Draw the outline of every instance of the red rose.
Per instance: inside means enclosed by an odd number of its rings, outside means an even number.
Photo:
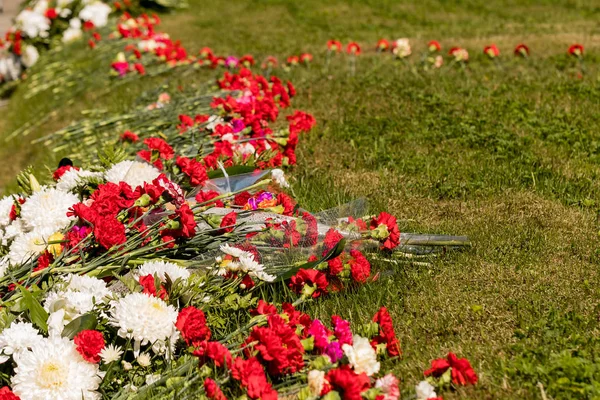
[[[237,218],[237,215],[235,211],[232,211],[224,216],[221,221],[219,233],[222,234],[231,232],[234,230]]]
[[[206,394],[207,397],[211,400],[227,400],[227,399],[215,381],[210,378],[206,378],[204,382],[204,387]]]
[[[3,386],[5,387],[0,388],[0,400],[21,400],[19,399],[21,398],[14,394],[8,386]]]
[[[98,243],[103,247],[108,250],[115,246],[123,244],[127,241],[124,225],[118,221],[115,217],[111,216],[97,218],[94,223],[94,234]]]
[[[311,297],[315,298],[327,293],[328,282],[325,274],[315,269],[300,269],[290,280],[289,286],[295,293],[300,294],[305,290],[305,286],[312,289]]]
[[[100,352],[105,348],[105,341],[101,332],[94,330],[82,330],[73,339],[76,346],[76,349],[86,361],[93,363],[100,363]]]
[[[210,330],[206,324],[206,319],[203,311],[192,306],[188,306],[181,310],[177,318],[176,324],[176,328],[180,331],[182,336],[188,345],[196,345],[203,341],[210,339],[211,335]]]

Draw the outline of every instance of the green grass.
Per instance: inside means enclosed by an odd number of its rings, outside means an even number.
[[[402,230],[470,235],[474,245],[470,251],[446,255],[429,266],[377,264],[383,275],[378,282],[310,305],[321,317],[336,313],[363,322],[381,305],[389,306],[405,351],[403,358],[385,365],[401,375],[406,394],[410,393],[430,361],[451,350],[470,359],[481,377],[479,385],[443,397],[478,399],[542,399],[538,381],[551,399],[600,399],[600,332],[598,325],[600,290],[597,211],[600,192],[600,118],[598,1],[467,1],[445,2],[426,0],[410,4],[394,1],[247,1],[220,1],[192,2],[189,10],[164,16],[163,29],[192,49],[209,46],[219,53],[253,54],[259,59],[272,54],[281,58],[303,51],[314,52],[316,61],[310,68],[277,73],[294,81],[300,92],[293,106],[315,114],[319,126],[300,141],[298,166],[292,171],[295,194],[306,209],[319,210],[366,195],[374,210],[386,210],[398,216]],[[150,89],[163,80],[156,78],[122,86],[108,93],[92,88],[70,105],[58,107],[56,114],[29,136],[0,147],[0,186],[8,187],[17,170],[29,163],[39,165],[56,160],[46,148],[29,146],[29,139],[65,126],[87,108],[125,111],[142,91]],[[418,61],[429,39],[440,39],[445,49],[458,44],[468,49],[472,60],[468,68],[414,73],[405,65],[374,53],[371,47],[381,36],[391,38],[409,36],[413,44],[412,64]],[[40,110],[56,107],[47,97],[23,101],[28,86],[22,85],[0,117],[0,136],[40,115]],[[365,47],[354,76],[350,76],[345,57],[339,55],[324,72],[324,43],[331,38],[360,41]],[[586,44],[586,76],[577,80],[576,62],[565,55],[567,46],[576,41]],[[500,68],[480,54],[483,45],[495,42],[502,51]],[[513,60],[512,47],[523,40],[532,48],[531,60]],[[216,73],[206,70],[177,82],[184,85],[208,80]]]

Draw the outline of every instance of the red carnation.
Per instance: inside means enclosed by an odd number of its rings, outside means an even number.
[[[94,330],[82,330],[73,339],[76,346],[76,349],[86,361],[93,363],[100,363],[100,353],[105,346],[105,341],[101,332]]]
[[[370,383],[369,378],[365,373],[357,374],[347,366],[343,366],[329,371],[326,376],[326,380],[328,381],[330,389],[338,392],[343,400],[362,400],[361,392],[362,393],[370,388]]]
[[[380,39],[377,43],[376,49],[379,51],[385,51],[389,50],[390,46],[390,44],[388,40],[384,39]]]
[[[318,226],[316,218],[308,212],[304,212],[302,215],[302,219],[306,226],[306,231],[302,240],[302,245],[307,246],[313,246],[317,244],[318,238]]]
[[[388,354],[393,357],[401,354],[400,344],[396,336],[391,316],[385,307],[381,307],[379,311],[375,315],[372,320],[379,325],[379,335],[373,338],[372,343],[375,345],[382,343],[386,344]]]
[[[494,58],[499,56],[500,52],[498,48],[495,44],[492,44],[485,47],[484,48],[484,54],[488,55],[490,58]]]
[[[217,192],[216,191],[206,190],[202,190],[195,196],[195,200],[199,203],[207,203],[202,206],[207,206],[212,205],[216,207],[223,207],[224,203],[220,200],[216,200],[212,202],[209,202],[209,200],[213,199],[221,195]]]
[[[198,186],[203,185],[206,180],[208,180],[208,177],[205,166],[198,161],[194,159],[178,156],[176,163],[179,168],[181,168],[182,172],[188,176],[190,180],[190,184],[193,186]]]
[[[131,142],[129,143],[134,143],[139,141],[139,136],[136,134],[128,130],[126,130],[120,137],[122,141]]]
[[[48,8],[45,13],[46,18],[51,19],[51,20],[57,18],[58,14],[56,10],[57,9],[52,8]]]
[[[350,42],[347,46],[346,51],[349,54],[356,55],[360,55],[361,51],[361,49],[358,43],[354,42]]]
[[[228,349],[222,344],[218,342],[212,342],[204,341],[199,343],[197,349],[193,353],[193,355],[199,357],[201,364],[205,364],[208,360],[212,360],[217,367],[227,366],[227,368],[230,368],[232,364],[232,357]]]
[[[341,52],[342,49],[342,45],[340,41],[334,40],[329,40],[327,43],[327,49],[330,51]]]
[[[377,218],[373,218],[370,227],[372,231],[376,230],[377,232],[373,233],[373,237],[381,241],[381,249],[392,250],[400,244],[400,232],[396,220],[394,216],[385,212],[381,212]]]
[[[439,377],[445,373],[450,367],[451,369],[452,380],[455,385],[460,385],[465,386],[469,383],[473,385],[477,384],[478,378],[475,372],[466,358],[458,359],[454,353],[449,352],[446,359],[441,358],[432,361],[431,368],[425,371],[423,375],[428,376]]]
[[[145,67],[140,63],[135,63],[134,65],[134,69],[141,75],[145,75]]]
[[[237,215],[235,211],[232,211],[224,216],[221,221],[220,226],[221,229],[219,231],[220,234],[232,232],[234,230],[237,218]]]
[[[150,274],[144,276],[140,276],[138,280],[143,289],[142,293],[151,295],[155,297],[158,297],[164,300],[167,296],[167,292],[162,284],[158,293],[157,292],[155,282],[155,277]]]
[[[437,52],[441,51],[441,44],[437,41],[433,40],[428,43],[428,48],[430,52]]]
[[[327,293],[328,282],[325,274],[315,269],[301,269],[290,279],[289,287],[296,293],[300,294],[305,293],[315,298]]]
[[[515,47],[514,54],[518,56],[527,57],[529,56],[530,52],[529,47],[524,44],[520,44]]]
[[[266,315],[277,314],[278,310],[277,310],[276,306],[273,305],[268,303],[261,299],[259,299],[258,304],[256,309],[253,309],[248,312],[253,316],[258,315]]]
[[[21,398],[14,394],[8,386],[3,386],[5,387],[0,388],[0,400],[21,400],[19,399]]]
[[[350,254],[352,258],[349,263],[350,263],[351,275],[355,282],[361,283],[365,283],[370,275],[371,269],[370,263],[366,258],[360,251],[356,250],[351,250]]]
[[[572,44],[568,49],[568,54],[578,57],[582,57],[584,52],[584,48],[583,45],[579,44]]]
[[[180,311],[175,325],[188,345],[197,345],[201,342],[210,339],[211,335],[210,330],[206,324],[206,320],[204,312],[192,306],[188,306]]]
[[[234,362],[231,372],[231,376],[242,384],[240,385],[247,390],[247,394],[251,399],[272,400],[277,400],[277,393],[268,382],[264,371],[259,361],[254,357],[247,360],[237,357]]]
[[[204,387],[206,394],[207,397],[211,400],[227,400],[227,399],[215,381],[210,378],[206,378],[204,382]]]
[[[97,217],[94,223],[94,234],[99,244],[108,250],[115,246],[123,244],[127,241],[124,225],[118,221],[114,216],[107,216],[105,217]]]
[[[283,215],[290,216],[292,215],[296,205],[296,202],[289,196],[284,193],[279,193],[277,196],[277,203],[278,205],[282,205],[284,209],[283,214]]]
[[[146,144],[150,150],[154,150],[158,152],[160,157],[166,160],[173,158],[174,154],[174,150],[167,142],[162,139],[158,138],[148,138],[144,140],[144,144]]]
[[[326,233],[323,243],[323,255],[324,255],[332,249],[338,244],[338,242],[344,238],[343,235],[333,228],[330,228]]]

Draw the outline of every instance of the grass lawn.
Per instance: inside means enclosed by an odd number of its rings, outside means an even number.
[[[311,304],[322,317],[333,313],[363,321],[384,304],[391,310],[404,351],[403,359],[386,364],[403,378],[405,394],[410,395],[430,360],[451,351],[469,358],[481,377],[479,386],[443,395],[447,399],[543,399],[600,398],[600,330],[598,326],[600,288],[597,215],[600,198],[600,74],[600,32],[598,28],[599,1],[567,1],[469,0],[452,2],[425,0],[411,4],[392,0],[300,1],[269,0],[192,2],[187,10],[163,16],[162,29],[194,50],[207,45],[220,54],[253,54],[259,61],[271,54],[281,59],[307,50],[316,56],[312,66],[275,74],[292,80],[300,92],[292,106],[315,114],[319,126],[300,140],[298,166],[292,170],[295,194],[305,208],[318,211],[365,195],[375,211],[386,210],[399,218],[401,230],[469,235],[474,245],[470,251],[443,256],[430,266],[378,264],[383,278],[360,289]],[[54,156],[44,146],[31,146],[28,140],[65,126],[88,108],[125,111],[142,91],[151,89],[166,78],[151,78],[108,91],[92,86],[69,102],[49,96],[25,100],[27,85],[19,87],[8,107],[0,111],[0,138],[27,121],[35,120],[50,109],[56,112],[28,135],[0,145],[0,186],[10,190],[16,172],[28,164],[54,163]],[[457,44],[470,50],[471,62],[465,70],[456,65],[425,73],[418,63],[430,39],[440,40],[445,50]],[[325,71],[324,45],[331,38],[357,41],[364,45],[355,76],[350,75],[346,57],[337,55]],[[410,37],[414,50],[408,66],[372,50],[380,37],[393,38]],[[576,41],[586,45],[585,75],[579,80],[576,61],[565,54],[568,46]],[[182,79],[171,73],[170,79],[184,85],[207,81],[217,73],[204,70]],[[523,41],[533,50],[530,60],[514,59],[511,49]],[[484,45],[495,42],[503,53],[496,64],[481,53]],[[66,67],[93,69],[66,63]]]

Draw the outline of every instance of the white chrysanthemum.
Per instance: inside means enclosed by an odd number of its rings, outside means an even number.
[[[251,253],[238,248],[230,245],[229,244],[225,244],[220,246],[220,251],[224,253],[233,256],[231,257],[239,258],[243,256],[252,256],[252,254]]]
[[[136,359],[136,360],[140,366],[145,367],[147,367],[151,365],[151,358],[149,354],[147,353],[141,353]]]
[[[316,396],[320,396],[324,386],[325,382],[325,372],[318,370],[311,370],[308,374],[308,386],[310,391],[312,395]]]
[[[101,178],[103,173],[88,171],[83,169],[79,170],[72,168],[63,174],[57,183],[56,186],[57,189],[63,191],[68,192],[77,186],[83,184],[91,178]]]
[[[95,27],[101,27],[106,26],[108,21],[108,17],[111,11],[110,6],[100,1],[96,1],[86,6],[79,12],[79,18],[85,21],[91,21]]]
[[[0,228],[3,228],[10,224],[10,212],[14,203],[14,200],[12,196],[4,196],[0,201]]]
[[[372,347],[368,339],[355,334],[353,337],[353,345],[344,344],[342,348],[350,363],[356,373],[360,374],[364,372],[366,375],[371,376],[377,373],[380,368],[380,364],[377,360],[376,353]]]
[[[280,169],[273,169],[271,172],[271,178],[282,188],[289,188],[290,186],[285,177],[284,171]]]
[[[171,281],[175,282],[178,278],[184,281],[188,279],[190,275],[189,271],[185,268],[173,263],[162,261],[150,261],[152,262],[147,262],[141,265],[135,274],[137,278],[148,275],[154,276],[156,274],[161,281],[166,281],[166,275],[168,275]]]
[[[50,20],[43,15],[43,13],[39,13],[31,10],[22,10],[15,20],[16,27],[25,33],[30,38],[43,37],[47,37],[50,26]]]
[[[16,237],[9,249],[8,258],[12,265],[20,265],[27,261],[31,258],[40,254],[46,249],[49,236],[54,232],[46,230],[36,230]]]
[[[144,183],[150,183],[160,175],[159,170],[147,163],[134,161],[126,160],[112,166],[105,174],[106,180],[113,183],[125,182],[134,188],[138,186],[143,186]]]
[[[6,362],[10,357],[14,355],[16,360],[18,359],[18,355],[20,352],[28,350],[41,343],[44,338],[40,335],[38,330],[34,328],[31,323],[21,322],[13,322],[9,327],[3,330],[0,334],[0,363]]]
[[[9,241],[19,236],[24,235],[26,230],[23,225],[23,221],[19,218],[11,222],[5,229],[3,237],[3,246],[7,244],[4,241]]]
[[[118,328],[118,335],[124,338],[132,338],[134,341],[134,347],[138,352],[140,345],[152,344],[152,348],[155,353],[163,353],[166,348],[166,342],[170,341],[172,345],[176,340],[178,336],[178,332],[175,327],[175,323],[177,319],[178,313],[174,306],[169,305],[159,298],[141,293],[132,293],[114,302],[109,321],[114,326]]]
[[[44,309],[49,313],[48,325],[50,333],[60,335],[66,324],[78,317],[93,310],[94,306],[105,302],[110,293],[103,280],[87,276],[71,275],[67,275],[64,279],[64,283],[58,283],[54,291],[49,292],[43,304]]]
[[[48,1],[46,0],[39,0],[35,2],[34,3],[33,11],[39,14],[45,14],[45,13],[49,7]]]
[[[99,354],[104,364],[105,363],[106,364],[119,360],[122,354],[123,354],[123,350],[119,347],[114,345],[115,344],[109,344],[101,350],[100,354]]]
[[[417,400],[424,400],[436,398],[437,396],[435,389],[429,382],[425,381],[421,381],[418,385],[415,386]]]
[[[51,399],[70,400],[93,400],[100,399],[101,395],[97,392],[100,383],[99,370],[97,365],[85,361],[77,351],[74,343],[65,338],[55,337],[43,340],[39,345],[34,346],[32,350],[21,353],[15,371],[15,375],[10,379],[13,392],[24,400],[47,400]]]
[[[76,195],[53,188],[44,188],[31,195],[21,207],[21,218],[29,229],[38,230],[49,230],[56,231],[61,230],[68,226],[74,217],[67,217],[68,210],[75,204],[79,203],[79,199]]]
[[[7,256],[3,256],[5,257],[0,257],[0,278],[4,276],[6,273],[7,268],[8,270],[9,264],[9,260]]]
[[[63,32],[62,41],[64,43],[70,43],[80,39],[83,37],[83,31],[79,28],[75,28],[69,27]]]
[[[36,47],[31,45],[27,45],[24,49],[21,56],[21,61],[23,65],[27,68],[31,67],[32,66],[38,61],[39,57],[39,53]]]

